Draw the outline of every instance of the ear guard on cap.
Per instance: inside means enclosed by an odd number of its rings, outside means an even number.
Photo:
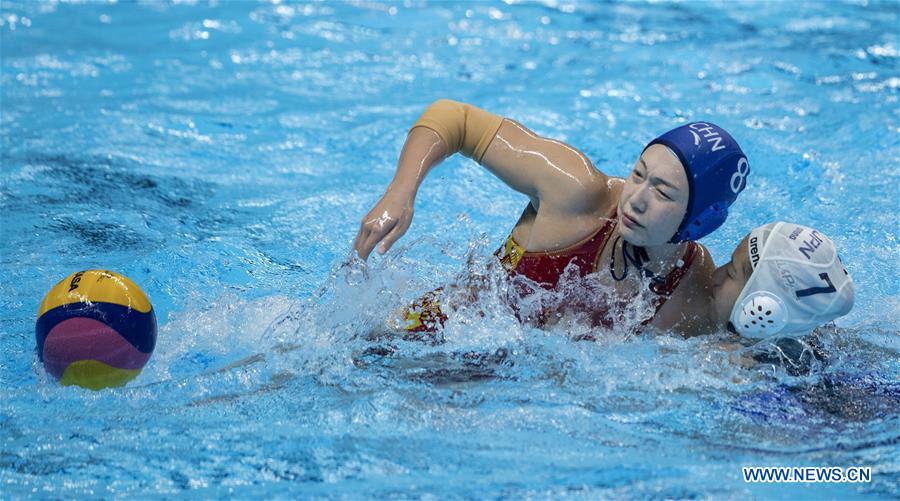
[[[757,291],[745,297],[739,306],[733,310],[731,321],[735,329],[743,336],[750,338],[764,338],[778,333],[788,324],[788,311],[782,299],[772,293],[765,291]]]
[[[669,243],[678,243],[686,241],[696,240],[716,230],[726,221],[728,214],[728,203],[724,202],[717,202],[704,209],[699,215],[689,222],[672,237]]]

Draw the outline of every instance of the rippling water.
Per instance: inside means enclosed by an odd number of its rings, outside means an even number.
[[[896,497],[900,491],[900,258],[898,244],[900,160],[898,3],[473,3],[31,2],[0,3],[0,161],[0,262],[0,497],[267,495],[271,496],[608,497]],[[442,96],[473,103],[577,146],[608,174],[625,175],[645,141],[679,122],[714,119],[740,140],[752,162],[750,183],[725,227],[703,241],[721,262],[750,227],[784,218],[820,228],[834,239],[858,286],[857,307],[819,338],[827,359],[799,369],[777,363],[744,367],[740,356],[774,347],[722,349],[734,339],[718,334],[692,339],[602,332],[597,342],[572,342],[569,337],[585,327],[564,324],[545,332],[520,327],[508,311],[489,299],[479,306],[485,317],[465,309],[452,315],[440,346],[401,341],[393,355],[379,355],[366,335],[391,310],[431,288],[488,267],[489,255],[511,228],[526,201],[467,159],[453,158],[434,172],[419,193],[414,224],[399,248],[365,268],[342,266],[359,222],[391,178],[408,127],[430,102]],[[126,388],[95,393],[54,383],[34,355],[33,319],[49,286],[73,271],[94,267],[118,270],[141,284],[153,301],[161,325],[157,350],[144,372]],[[872,466],[872,483],[768,485],[743,483],[740,466]]]

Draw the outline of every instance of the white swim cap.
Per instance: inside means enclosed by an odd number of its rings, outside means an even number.
[[[854,304],[854,283],[839,259],[832,241],[812,228],[790,223],[776,222],[753,229],[748,239],[749,255],[753,271],[732,309],[730,320],[737,332],[748,338],[763,339],[775,336],[799,336],[807,334],[816,327],[848,313]]]

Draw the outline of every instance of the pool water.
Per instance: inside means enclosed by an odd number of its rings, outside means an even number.
[[[888,498],[900,495],[900,231],[899,3],[895,2],[467,3],[431,2],[40,2],[5,0],[0,6],[0,162],[0,261],[0,497],[311,497]],[[596,333],[596,343],[571,340],[588,327],[566,322],[545,331],[520,326],[509,311],[493,299],[452,313],[440,344],[396,341],[394,354],[367,336],[389,312],[433,287],[491,270],[491,256],[527,202],[470,160],[455,156],[433,171],[419,193],[413,226],[392,251],[363,265],[345,263],[359,223],[390,181],[408,128],[429,103],[440,97],[472,103],[580,148],[607,174],[625,175],[648,139],[690,119],[710,119],[731,131],[751,158],[749,185],[722,229],[702,240],[720,263],[751,227],[781,218],[816,227],[832,237],[857,284],[856,308],[818,336],[827,358],[797,369],[785,363],[741,364],[750,352],[775,351],[774,345],[722,347],[736,340],[721,332],[687,340],[667,335],[632,335],[627,328]],[[39,302],[52,285],[75,270],[114,269],[139,283],[154,303],[160,327],[156,351],[141,375],[126,387],[98,392],[57,385],[37,361],[33,326]],[[741,466],[871,466],[872,482],[837,484],[755,484],[742,481]]]

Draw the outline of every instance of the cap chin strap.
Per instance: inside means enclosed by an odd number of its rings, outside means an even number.
[[[730,319],[735,329],[744,337],[761,339],[770,337],[782,331],[788,323],[788,311],[782,299],[775,294],[767,291],[756,291],[744,297],[739,305],[735,305]]]

